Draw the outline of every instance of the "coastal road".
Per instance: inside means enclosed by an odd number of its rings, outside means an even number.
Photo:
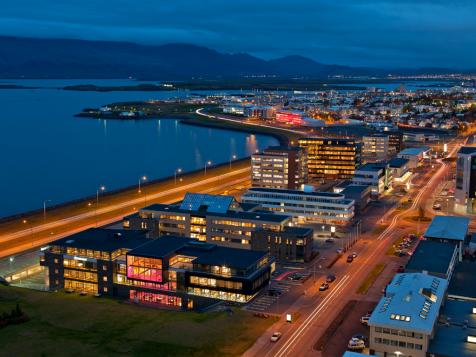
[[[400,234],[401,229],[415,228],[415,223],[409,222],[408,218],[413,216],[421,204],[430,197],[433,191],[444,178],[449,166],[440,160],[440,165],[436,170],[425,173],[422,178],[426,183],[420,188],[413,190],[413,204],[408,208],[398,212],[395,207],[390,211],[391,218],[388,227],[381,233],[376,236],[371,234],[364,235],[360,241],[351,249],[359,254],[351,265],[341,258],[332,269],[337,278],[328,291],[322,293],[317,291],[317,284],[314,292],[310,296],[304,295],[289,307],[289,312],[297,312],[301,319],[291,324],[281,321],[275,324],[263,335],[256,342],[243,356],[248,357],[260,356],[273,357],[296,356],[321,356],[321,352],[314,349],[314,345],[318,339],[325,331],[348,301],[352,299],[364,299],[362,295],[356,296],[355,292],[375,265],[388,260],[387,251],[394,241]],[[283,333],[281,340],[276,343],[271,343],[269,339],[274,331],[279,331]],[[448,156],[454,156],[460,145],[455,145]]]
[[[153,192],[149,192],[146,197],[142,195],[133,195],[137,197],[121,200],[114,200],[109,203],[105,200],[98,208],[94,205],[87,211],[67,216],[30,226],[26,223],[17,223],[18,230],[0,235],[0,257],[8,256],[23,250],[32,248],[91,227],[100,226],[121,220],[124,216],[137,212],[138,209],[146,204],[159,203],[171,203],[181,200],[186,192],[215,193],[221,193],[242,187],[250,186],[250,169],[248,165],[240,165],[240,168],[232,170],[219,170],[217,175],[211,172],[206,176],[200,176],[191,182],[175,185],[164,183],[163,189],[159,188]]]

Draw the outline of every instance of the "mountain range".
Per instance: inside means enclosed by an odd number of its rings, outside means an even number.
[[[244,53],[230,54],[191,44],[170,44],[150,46],[126,42],[98,41],[63,39],[47,39],[0,36],[0,78],[125,78],[130,77],[153,80],[179,80],[203,78],[222,78],[250,76],[265,76],[323,78],[338,75],[367,76],[385,76],[390,73],[395,75],[430,73],[434,74],[451,73],[455,70],[437,68],[409,69],[401,69],[395,70],[323,64],[302,56],[288,56],[276,59],[266,60]]]

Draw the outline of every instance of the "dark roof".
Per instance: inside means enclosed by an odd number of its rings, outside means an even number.
[[[469,299],[476,299],[476,262],[471,261],[467,260],[463,260],[457,264],[449,284],[448,293],[449,296],[466,298]]]
[[[266,212],[268,213],[254,212],[245,212],[229,211],[225,213],[216,213],[195,211],[185,210],[177,206],[172,205],[158,204],[154,204],[143,208],[140,210],[155,211],[188,214],[201,214],[204,216],[222,217],[226,217],[240,219],[279,223],[284,222],[290,219],[288,215],[282,215]]]
[[[385,168],[387,165],[387,163],[367,163],[358,167],[356,171],[375,171],[385,169]]]
[[[371,190],[369,185],[358,185],[352,184],[350,185],[349,185],[342,190],[341,193],[342,194],[347,197],[349,195],[362,194],[362,192]]]
[[[127,254],[137,256],[162,258],[175,253],[190,256],[194,256],[197,258],[192,262],[195,264],[214,265],[225,266],[237,269],[245,269],[254,264],[263,257],[267,255],[267,252],[249,250],[245,249],[231,248],[218,246],[214,244],[199,241],[191,238],[171,236],[165,236],[163,237],[151,240],[147,243],[131,251]]]
[[[280,145],[282,146],[270,146],[263,150],[264,154],[265,153],[269,151],[281,151],[285,152],[290,151],[303,151],[304,149],[303,147],[295,146],[284,146]]]
[[[237,269],[245,269],[251,266],[268,254],[267,252],[225,247],[204,243],[207,245],[212,247],[208,249],[207,248],[203,249],[198,245],[187,245],[180,249],[180,254],[198,257],[192,263],[207,265],[224,266]]]
[[[325,197],[340,198],[344,198],[342,194],[341,193],[325,192],[309,192],[297,190],[276,189],[270,188],[251,188],[247,191],[250,192],[260,192],[277,193],[292,194],[299,195],[303,195],[310,196],[308,195]]]
[[[177,251],[191,241],[197,241],[190,238],[183,237],[169,236],[164,236],[156,239],[151,239],[148,243],[140,246],[135,249],[131,250],[128,254],[130,255],[147,257],[162,258],[171,254]]]
[[[146,237],[146,232],[141,230],[110,229],[98,228],[91,228],[86,230],[52,242],[51,245],[66,247],[72,247],[82,249],[87,249],[107,252],[111,252],[120,248],[131,249],[135,248],[149,241]]]
[[[388,165],[393,168],[398,167],[400,167],[408,163],[409,161],[409,159],[404,158],[400,158],[396,157],[388,161]]]
[[[456,245],[435,241],[424,240],[420,242],[415,250],[406,266],[406,271],[415,271],[419,272],[426,271],[430,273],[447,274],[453,255],[457,249]]]
[[[476,153],[476,146],[464,146],[459,149],[458,153],[465,154],[471,154]]]
[[[461,301],[448,299],[441,311],[440,320],[437,326],[435,337],[430,342],[428,350],[429,355],[433,354],[439,356],[448,356],[468,357],[476,355],[476,344],[465,342],[468,335],[476,336],[476,318],[472,311],[475,302]],[[446,323],[449,317],[449,327]],[[462,325],[467,322],[466,328]]]

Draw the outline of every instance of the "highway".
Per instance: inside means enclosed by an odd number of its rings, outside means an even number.
[[[243,186],[249,185],[249,165],[242,166],[238,169],[218,174],[210,174],[190,182],[171,187],[165,183],[163,190],[148,193],[146,198],[142,195],[135,195],[136,197],[123,200],[111,200],[111,203],[105,202],[96,209],[94,204],[89,210],[31,226],[27,224],[17,223],[18,230],[0,235],[0,257],[11,255],[26,249],[38,246],[91,227],[106,225],[120,220],[125,216],[135,212],[146,203],[171,203],[181,200],[186,192],[215,193],[222,193]]]
[[[436,171],[425,173],[421,179],[423,187],[414,189],[413,204],[408,208],[395,214],[397,208],[392,208],[389,214],[393,216],[390,223],[386,229],[376,237],[371,234],[367,234],[351,249],[359,254],[352,264],[345,263],[345,259],[340,259],[331,270],[338,277],[327,292],[317,292],[317,285],[314,293],[302,297],[289,307],[289,312],[299,312],[300,319],[292,324],[282,321],[275,324],[263,335],[258,339],[254,346],[245,353],[244,357],[261,356],[273,357],[296,356],[318,356],[322,354],[312,348],[316,342],[347,302],[353,299],[364,299],[362,295],[356,296],[355,292],[372,268],[379,263],[389,258],[385,254],[396,238],[402,235],[402,230],[414,230],[415,224],[405,219],[412,216],[421,204],[427,200],[444,177],[450,165],[440,160]],[[283,333],[281,340],[274,344],[269,341],[270,336],[275,330]],[[455,144],[448,156],[454,156],[460,146]]]

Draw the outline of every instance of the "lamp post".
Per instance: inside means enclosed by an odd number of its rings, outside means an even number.
[[[143,176],[139,178],[138,183],[138,193],[141,193],[141,182],[144,181],[144,183],[147,179],[147,177],[145,176]]]
[[[206,177],[207,171],[207,167],[211,165],[212,164],[211,161],[207,161],[204,168],[204,173]]]
[[[47,202],[51,202],[51,200],[44,200],[43,203],[43,219],[45,222],[46,218],[46,204]]]
[[[232,155],[229,162],[229,168],[231,171],[232,160],[236,160],[237,156],[236,155]]]
[[[105,191],[105,186],[101,186],[97,189],[96,196],[96,204],[95,211],[96,227],[98,222],[97,219],[97,213],[99,201],[99,193],[100,191],[103,192]]]
[[[177,182],[177,174],[179,174],[183,171],[181,170],[183,169],[179,168],[175,170],[174,173],[174,183],[176,186]]]

